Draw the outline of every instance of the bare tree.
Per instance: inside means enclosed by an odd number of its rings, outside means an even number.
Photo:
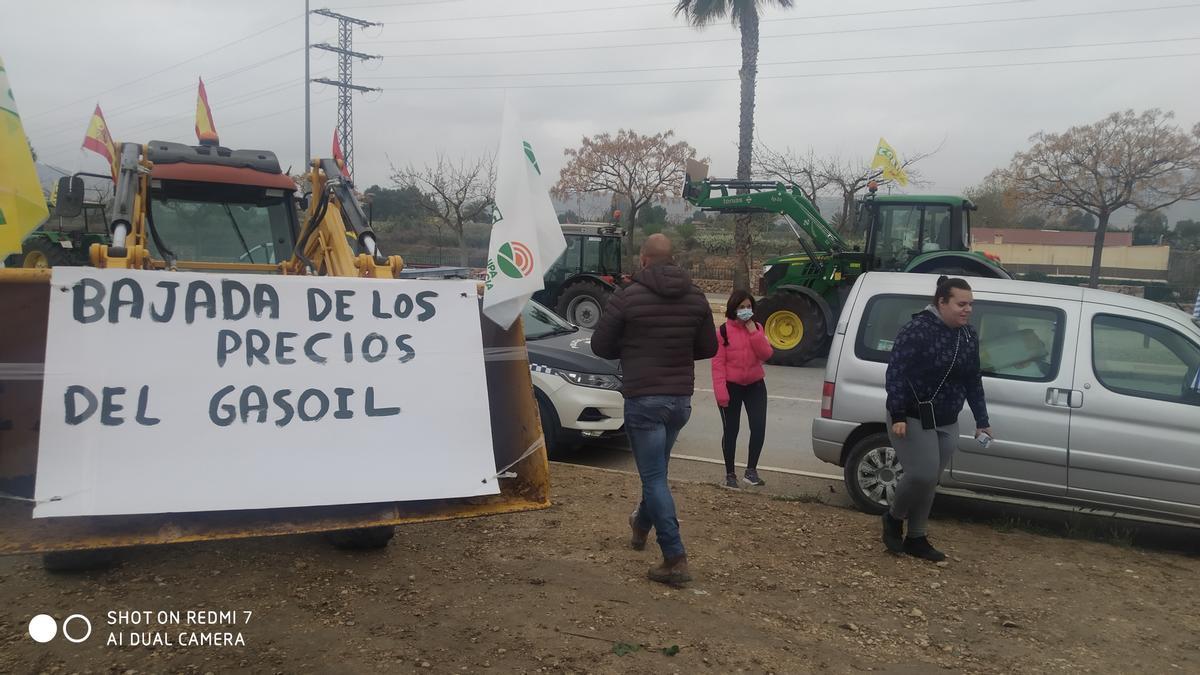
[[[857,227],[857,195],[874,181],[882,188],[892,185],[893,181],[882,178],[883,168],[872,168],[868,162],[858,159],[846,160],[839,156],[833,156],[823,161],[820,171],[830,187],[834,189],[842,201],[841,213],[834,218],[844,232],[848,232]],[[920,186],[925,184],[918,169],[914,165],[938,152],[943,146],[939,145],[935,150],[919,152],[906,156],[901,164],[911,185]]]
[[[871,168],[868,162],[848,160],[835,156],[819,159],[811,148],[803,155],[789,148],[781,152],[775,151],[760,141],[755,143],[754,158],[754,169],[757,176],[776,179],[797,187],[814,205],[818,196],[829,191],[842,200],[841,212],[833,215],[829,220],[845,232],[851,230],[856,222],[856,199],[859,193],[866,188],[871,181],[876,181],[882,188],[890,185],[893,181],[882,178],[883,169]],[[919,171],[915,168],[915,164],[939,151],[940,146],[932,151],[916,153],[905,158],[902,164],[911,183],[918,186],[924,184]]]
[[[1097,223],[1089,285],[1094,288],[1098,283],[1105,235],[1111,214],[1124,207],[1133,206],[1144,211],[1160,209],[1182,201],[1200,199],[1200,123],[1189,133],[1173,123],[1174,113],[1151,109],[1139,114],[1131,110],[1115,112],[1096,123],[1073,127],[1060,134],[1039,132],[1028,139],[1034,145],[1028,151],[1016,153],[1009,168],[1000,174],[1026,200],[1054,209],[1078,209],[1095,216]]]
[[[461,157],[457,162],[448,161],[440,152],[433,166],[427,165],[419,169],[410,165],[403,169],[391,168],[391,181],[399,188],[415,188],[428,197],[417,203],[439,226],[446,226],[455,234],[458,244],[460,265],[468,266],[468,257],[464,235],[464,223],[475,221],[486,214],[489,218],[493,206],[496,172],[494,156],[488,154],[471,161]]]
[[[632,130],[620,129],[615,136],[605,132],[590,138],[584,137],[579,148],[563,150],[567,160],[553,191],[559,198],[572,194],[603,192],[615,194],[630,205],[625,215],[628,249],[631,254],[638,211],[654,199],[672,194],[682,186],[684,179],[684,162],[696,157],[696,150],[683,141],[672,142],[674,132],[669,130],[649,136],[639,134]]]
[[[789,147],[780,152],[772,149],[760,141],[755,141],[752,166],[754,175],[763,178],[777,180],[793,186],[801,191],[808,200],[816,205],[817,196],[828,187],[831,181],[822,169],[822,165],[811,148],[803,155],[795,152]]]

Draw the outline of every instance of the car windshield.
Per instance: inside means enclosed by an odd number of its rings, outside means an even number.
[[[559,317],[548,309],[534,301],[529,301],[525,307],[522,313],[525,336],[526,340],[535,340],[556,335],[572,333],[579,330]]]

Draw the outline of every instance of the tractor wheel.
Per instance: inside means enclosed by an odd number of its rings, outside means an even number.
[[[59,266],[72,266],[76,264],[69,253],[56,243],[45,237],[37,236],[25,240],[22,246],[22,267],[27,268],[47,268]]]
[[[596,328],[611,294],[611,289],[595,281],[579,281],[569,286],[562,292],[557,305],[557,313],[571,323],[582,328],[591,330]]]
[[[757,305],[756,320],[764,326],[764,333],[773,348],[773,355],[767,362],[775,365],[800,366],[815,358],[822,356],[828,344],[824,314],[814,301],[805,295],[785,291],[765,298]]]

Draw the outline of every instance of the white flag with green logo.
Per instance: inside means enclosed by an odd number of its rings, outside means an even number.
[[[566,244],[532,145],[520,132],[517,117],[511,104],[506,98],[499,150],[494,218],[488,254],[483,310],[486,316],[499,326],[508,329],[534,293],[544,287],[543,276],[563,252]]]

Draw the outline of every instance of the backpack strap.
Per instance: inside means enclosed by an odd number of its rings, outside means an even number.
[[[722,324],[719,329],[719,332],[722,338],[724,347],[728,347],[730,343],[728,337],[726,324]]]

